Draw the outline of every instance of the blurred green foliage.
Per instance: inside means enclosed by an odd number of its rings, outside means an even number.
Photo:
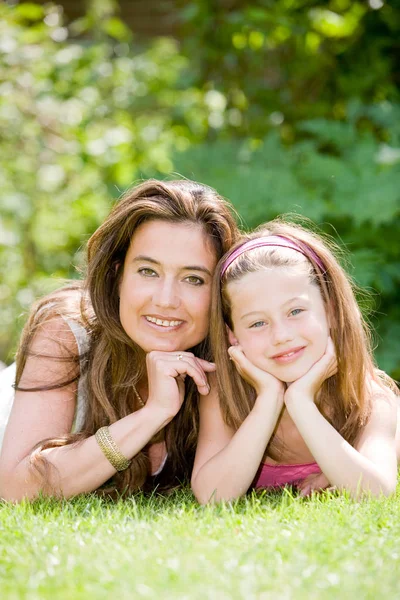
[[[188,60],[179,53],[176,41],[166,38],[155,40],[146,48],[131,50],[131,32],[113,16],[92,23],[92,14],[67,28],[63,25],[61,9],[57,6],[28,4],[13,6],[0,4],[0,207],[1,211],[0,230],[0,358],[8,360],[22,326],[17,317],[29,307],[33,299],[60,284],[60,278],[75,276],[74,265],[81,262],[80,249],[82,243],[109,211],[111,198],[116,197],[146,171],[172,171],[171,150],[188,146],[191,135],[188,124],[203,137],[207,126],[207,109],[198,90],[194,88],[179,89],[178,80],[183,69],[188,68]]]
[[[212,185],[234,202],[248,228],[288,211],[305,214],[346,246],[351,255],[352,273],[358,283],[372,290],[375,303],[374,324],[378,332],[377,358],[380,366],[400,379],[400,119],[398,34],[400,29],[399,2],[332,0],[328,2],[281,0],[212,2],[208,0],[178,2],[182,23],[182,40],[159,38],[140,46],[125,25],[108,11],[95,10],[66,28],[60,8],[52,5],[19,4],[15,6],[0,5],[0,300],[0,358],[9,361],[23,321],[18,318],[36,297],[59,284],[60,278],[75,276],[74,266],[82,263],[80,246],[109,210],[111,200],[140,177],[169,176],[173,171]]]

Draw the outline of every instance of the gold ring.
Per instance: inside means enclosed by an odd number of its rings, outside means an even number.
[[[180,354],[177,356],[177,360],[183,360],[183,356],[184,355]]]

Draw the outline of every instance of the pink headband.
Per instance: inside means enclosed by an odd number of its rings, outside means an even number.
[[[234,250],[225,260],[221,269],[221,278],[223,277],[227,269],[239,256],[248,251],[256,248],[270,246],[288,248],[295,250],[305,256],[308,260],[312,259],[323,273],[326,271],[325,267],[322,261],[312,248],[305,243],[299,241],[295,242],[284,236],[278,235],[274,235],[265,237],[255,238],[244,243]]]

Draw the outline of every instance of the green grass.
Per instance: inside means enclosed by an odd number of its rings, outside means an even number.
[[[305,500],[288,492],[253,494],[235,503],[211,507],[198,506],[190,492],[183,490],[165,498],[155,495],[149,498],[141,495],[115,503],[88,496],[61,502],[42,499],[32,504],[25,503],[16,506],[0,505],[0,596],[2,600],[27,599],[88,600],[144,598],[183,599],[261,599],[374,599],[399,597],[400,523],[400,493],[389,499],[375,499],[354,502],[344,496],[327,493]]]

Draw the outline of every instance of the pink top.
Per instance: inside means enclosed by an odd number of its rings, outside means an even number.
[[[296,485],[306,478],[309,474],[321,473],[321,470],[316,462],[300,464],[278,464],[274,465],[262,463],[256,475],[253,486],[255,488],[264,488],[279,487],[287,485]]]

